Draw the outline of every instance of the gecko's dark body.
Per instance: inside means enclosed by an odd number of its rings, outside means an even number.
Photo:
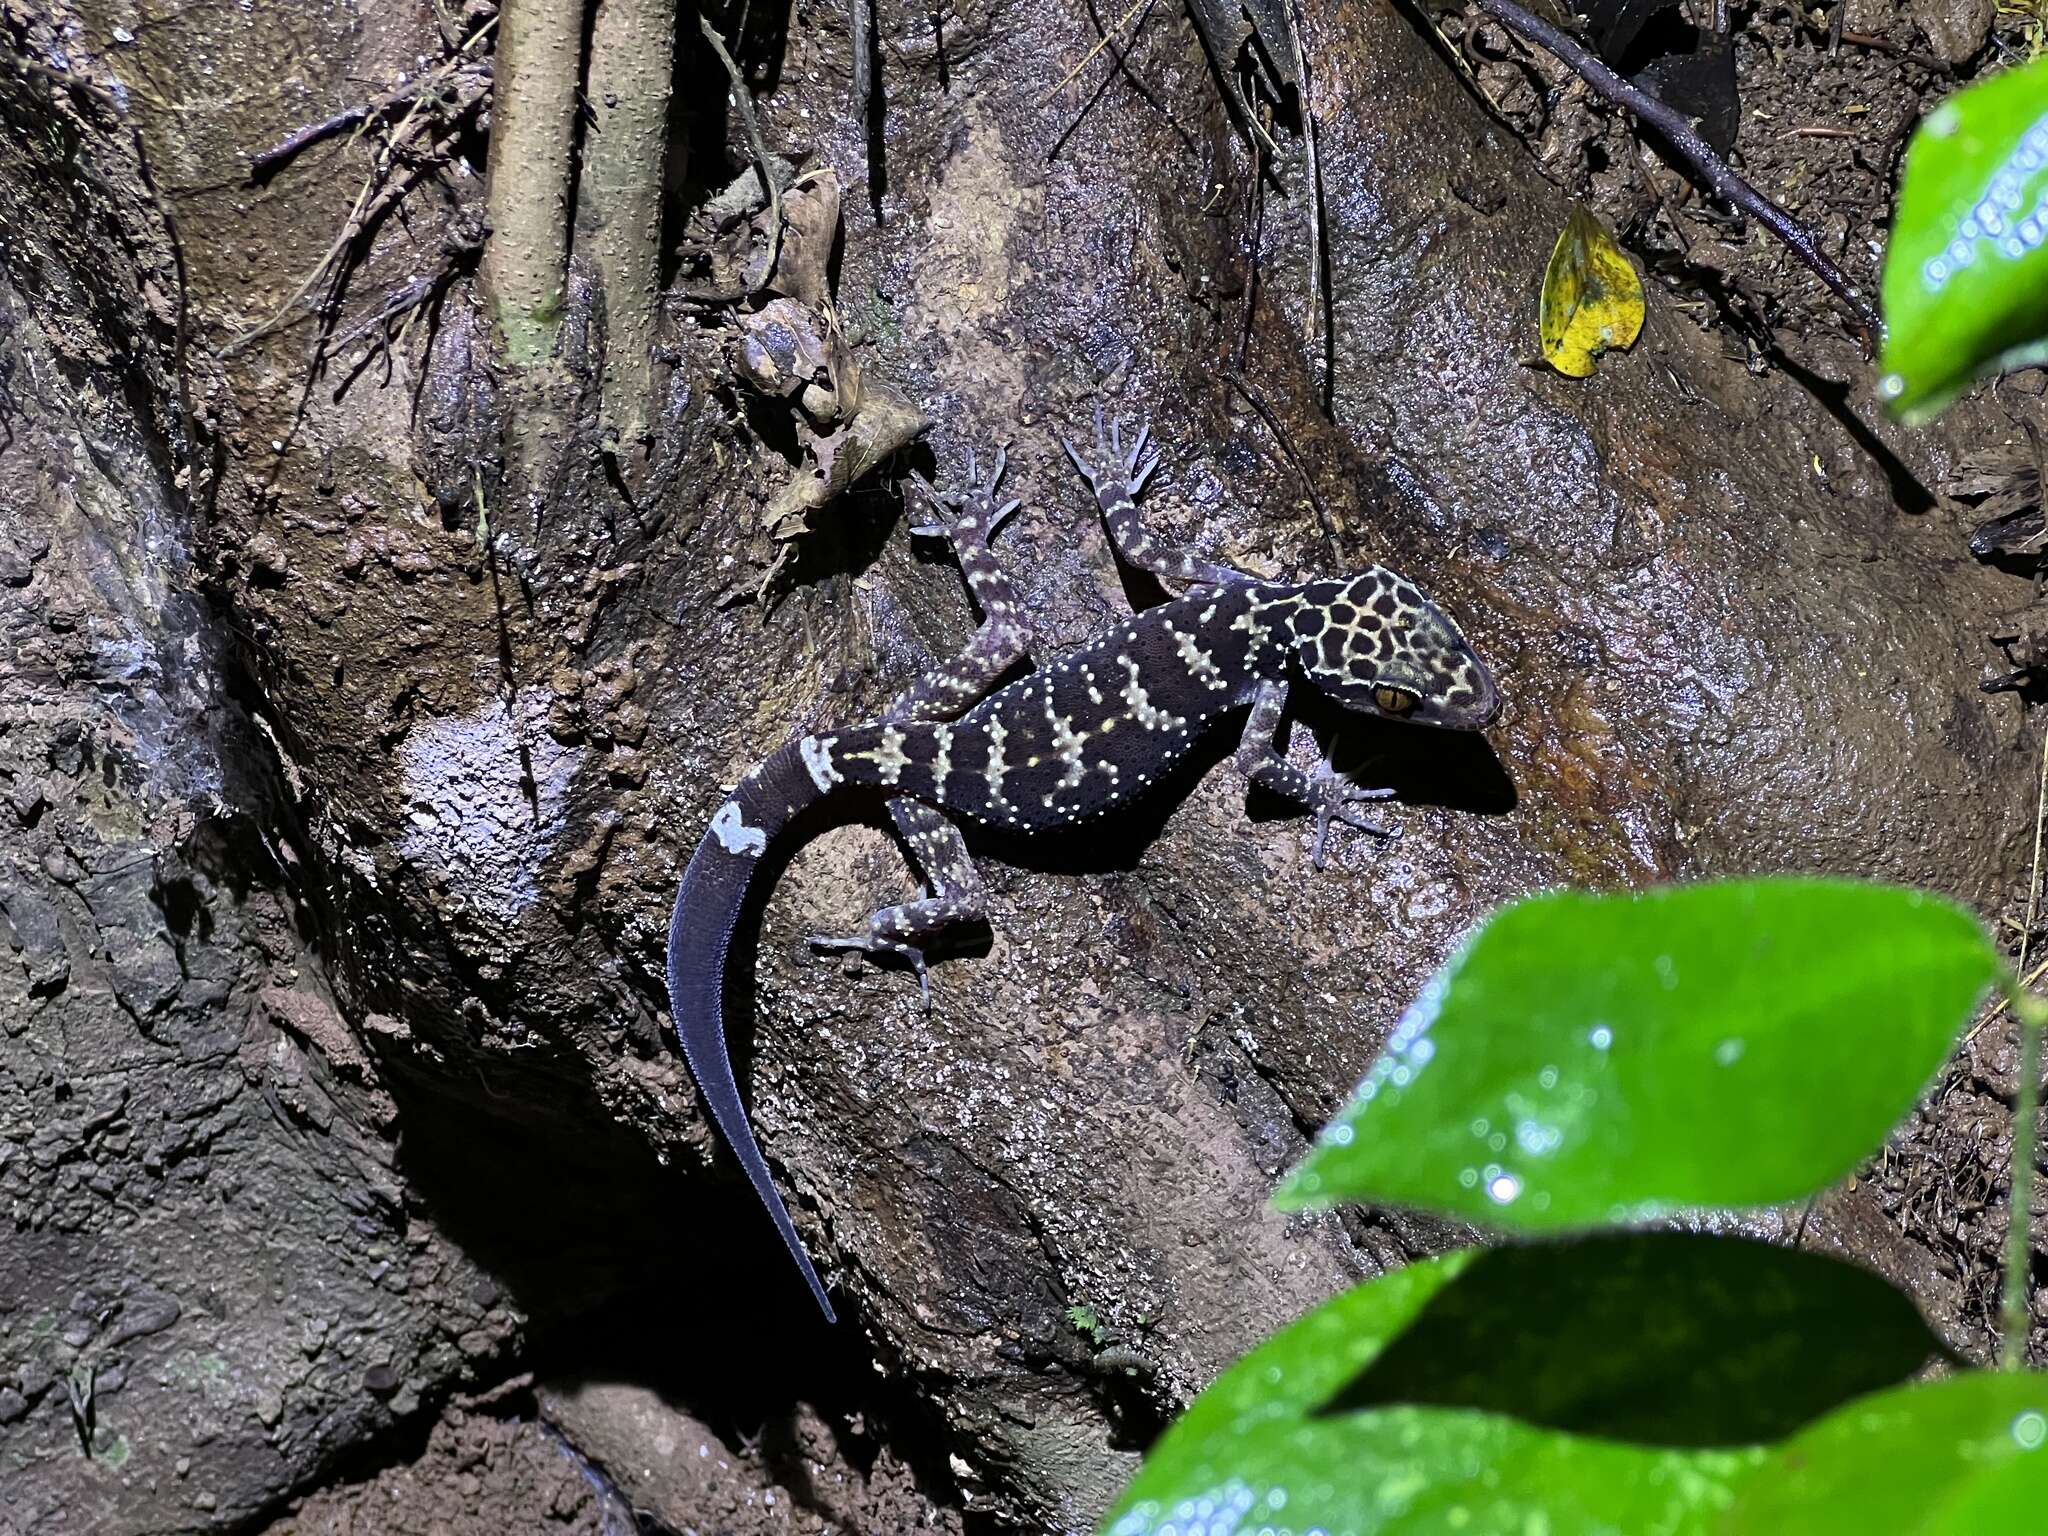
[[[1450,621],[1404,578],[1377,566],[1347,580],[1263,582],[1158,545],[1139,524],[1133,499],[1153,465],[1139,462],[1141,444],[1103,474],[1081,463],[1124,557],[1168,580],[1192,583],[1186,595],[1133,616],[1091,646],[982,696],[1029,642],[1007,583],[986,542],[1006,510],[992,505],[1001,463],[987,485],[942,501],[948,534],[985,615],[981,631],[959,660],[921,680],[876,723],[807,737],[780,750],[744,779],[718,811],[685,874],[671,926],[667,976],[678,1032],[697,1083],[829,1317],[831,1309],[750,1133],[725,1050],[721,997],[726,957],[750,876],[766,846],[797,811],[847,784],[885,789],[893,818],[928,878],[921,900],[875,913],[863,937],[817,942],[890,953],[922,968],[922,944],[943,925],[983,915],[980,888],[951,814],[1025,832],[1063,827],[1116,809],[1160,778],[1223,715],[1251,707],[1237,762],[1251,780],[1317,808],[1321,834],[1354,800],[1378,797],[1331,775],[1309,776],[1273,749],[1290,683],[1311,685],[1352,709],[1444,726],[1475,729],[1495,717],[1498,699],[1485,671]]]

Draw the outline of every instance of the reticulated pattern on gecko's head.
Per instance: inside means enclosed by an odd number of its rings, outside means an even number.
[[[1456,626],[1412,582],[1392,571],[1376,566],[1347,581],[1326,580],[1309,583],[1289,621],[1298,661],[1308,682],[1349,708],[1407,721],[1457,729],[1476,729],[1491,723],[1499,713],[1499,697],[1487,670]]]

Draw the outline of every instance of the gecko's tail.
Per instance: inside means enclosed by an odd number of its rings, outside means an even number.
[[[683,875],[672,918],[667,949],[667,979],[672,1017],[686,1060],[717,1127],[734,1152],[794,1258],[828,1321],[836,1321],[832,1306],[776,1188],[747,1118],[730,1060],[724,1032],[723,991],[729,953],[751,880],[770,842],[792,816],[823,794],[804,757],[809,739],[783,747],[752,772],[718,810]]]

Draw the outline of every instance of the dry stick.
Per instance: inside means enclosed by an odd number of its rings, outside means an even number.
[[[351,242],[390,205],[391,184],[384,180],[397,162],[398,152],[408,144],[421,120],[419,116],[423,104],[428,98],[424,95],[416,99],[373,160],[371,170],[334,240],[291,294],[269,317],[227,341],[212,354],[222,360],[294,319],[299,304],[330,271]],[[448,120],[458,121],[484,97],[484,88],[466,100],[458,101]],[[397,184],[400,197],[418,180],[416,176]],[[318,313],[321,306],[303,313]]]
[[[741,72],[721,35],[713,28],[708,17],[699,13],[700,29],[724,66],[730,79],[734,101],[741,115],[758,174],[768,201],[771,227],[768,260],[763,272],[763,286],[772,278],[779,260],[783,229],[781,193],[772,173],[770,161],[759,126],[752,98]]]
[[[1834,44],[1842,43],[1886,53],[1942,76],[1954,76],[1954,68],[1941,60],[1894,43],[1880,36],[1852,31],[1838,31],[1844,11],[1837,10],[1833,23],[1827,26],[1815,26],[1808,22],[1806,29],[1811,35],[1827,38],[1831,43],[1830,53],[1834,52]]]
[[[1335,524],[1307,466],[1301,458],[1284,427],[1263,397],[1239,372],[1234,371],[1227,375],[1227,381],[1254,410],[1273,435],[1284,456],[1301,480],[1326,542],[1333,542],[1336,536]]]
[[[299,303],[322,278],[360,230],[363,214],[385,168],[380,154],[334,240],[287,298],[266,319],[234,336],[214,351],[215,359],[225,359],[284,324]],[[407,124],[401,124],[400,132],[406,131]]]
[[[1260,249],[1263,232],[1263,194],[1265,182],[1264,146],[1254,139],[1255,162],[1249,197],[1250,237],[1247,246],[1246,276],[1244,285],[1245,305],[1236,358],[1236,372],[1241,376],[1246,367],[1257,305],[1260,270]]]
[[[2048,815],[2048,735],[2044,735],[2039,783],[2037,787],[2037,811],[2031,862],[2029,896],[2016,970],[2025,973],[2031,936],[2038,912],[2044,820]]]
[[[329,132],[332,126],[353,115],[359,134],[384,113],[404,103],[408,110],[373,156],[371,170],[337,236],[296,289],[267,319],[231,338],[214,352],[215,358],[225,358],[287,322],[299,301],[308,295],[370,220],[390,204],[380,197],[383,181],[421,120],[421,112],[471,66],[464,57],[489,36],[498,23],[495,16],[485,20],[455,54],[413,86],[394,91],[379,100],[303,130],[252,160],[252,181],[296,153]],[[459,95],[446,112],[448,122],[461,121],[492,88],[488,72],[476,90],[466,97]],[[400,195],[412,185],[415,177],[404,184]]]
[[[2031,1207],[2035,1139],[2038,1131],[2042,1020],[2031,997],[2021,997],[2015,1012],[2020,1044],[2015,1115],[2012,1136],[2011,1213],[2009,1217],[2001,1301],[2001,1364],[2012,1370],[2024,1364],[2027,1340],[2028,1288],[2031,1266]],[[2044,737],[2040,778],[2037,787],[2037,810],[2027,916],[2017,970],[2024,972],[2027,948],[2038,909],[2040,870],[2044,817],[2048,817],[2048,737]]]
[[[329,353],[338,353],[368,332],[402,316],[409,325],[412,314],[459,272],[463,259],[481,249],[480,240],[445,245],[442,258],[431,273],[415,279],[390,292],[367,312],[336,332],[327,345]],[[402,341],[404,333],[402,329],[396,341]]]
[[[1307,214],[1310,244],[1309,312],[1307,341],[1313,346],[1320,340],[1316,361],[1322,376],[1318,398],[1325,412],[1333,411],[1334,389],[1334,321],[1332,298],[1325,284],[1328,254],[1323,223],[1323,190],[1305,14],[1302,5],[1296,0],[1291,10],[1295,32],[1299,102],[1306,144],[1308,187]],[[1331,321],[1326,332],[1324,320]]]
[[[1673,149],[1701,175],[1718,197],[1753,216],[1820,277],[1853,314],[1868,349],[1881,328],[1878,315],[1841,270],[1819,250],[1813,233],[1737,175],[1700,136],[1689,119],[1618,75],[1571,37],[1509,0],[1475,0],[1479,7],[1516,33],[1544,48],[1572,69],[1606,100],[1631,112],[1656,129]]]
[[[1109,43],[1110,34],[1104,27],[1094,0],[1086,0],[1090,18],[1115,69],[1149,106],[1153,108],[1174,132],[1193,158],[1200,162],[1201,152],[1190,135],[1172,115],[1155,93],[1138,75],[1128,62],[1128,56]],[[1133,33],[1133,48],[1158,0],[1146,0],[1144,12],[1140,16]]]
[[[1078,75],[1097,54],[1109,46],[1110,41],[1126,27],[1141,9],[1149,6],[1150,0],[1134,0],[1131,5],[1108,31],[1102,34],[1098,41],[1054,86],[1047,90],[1039,100],[1038,105],[1043,106]]]
[[[341,132],[352,130],[372,119],[426,95],[438,93],[454,85],[455,75],[438,69],[424,79],[393,90],[377,100],[348,107],[320,121],[299,128],[278,143],[251,156],[249,178],[253,182],[264,180],[284,163],[315,144]],[[487,19],[455,57],[465,54],[495,26],[496,18]],[[469,67],[490,71],[488,60]]]
[[[305,149],[339,132],[353,129],[368,119],[381,106],[373,104],[358,104],[312,124],[303,126],[275,145],[252,156],[249,175],[251,181],[261,180],[280,165]],[[408,97],[418,92],[407,92]]]

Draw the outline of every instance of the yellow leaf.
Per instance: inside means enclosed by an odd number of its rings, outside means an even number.
[[[1644,319],[1644,302],[1640,282],[1630,262],[1598,219],[1581,206],[1575,205],[1550,259],[1542,287],[1539,316],[1539,328],[1543,357],[1560,373],[1581,379],[1594,373],[1593,359],[1611,347],[1626,348],[1637,339]]]

